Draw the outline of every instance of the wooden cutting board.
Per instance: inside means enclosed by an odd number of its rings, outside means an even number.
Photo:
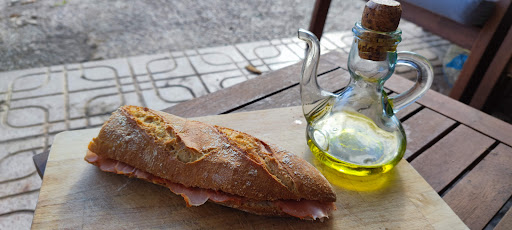
[[[211,203],[207,203],[198,207],[186,207],[182,197],[174,194],[166,188],[136,179],[130,179],[124,176],[103,172],[83,160],[89,141],[98,134],[99,129],[94,129],[64,132],[57,135],[51,150],[45,172],[32,227],[36,229],[53,229],[57,228],[78,229],[138,229],[143,228],[208,229],[243,229],[247,228],[262,229],[268,228],[277,229],[459,229],[467,229],[463,223],[422,177],[403,159],[395,169],[383,176],[362,180],[346,177],[322,167],[312,155],[305,142],[305,121],[300,107],[287,108],[196,118],[202,121],[243,131],[269,142],[279,145],[304,158],[321,170],[334,187],[337,194],[337,209],[327,221],[303,221],[292,218],[265,217],[250,214]]]

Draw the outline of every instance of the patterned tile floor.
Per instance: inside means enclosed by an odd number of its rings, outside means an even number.
[[[61,131],[97,127],[102,124],[112,111],[124,104],[129,104],[145,106],[155,109],[162,109],[233,85],[258,76],[246,70],[245,66],[251,64],[263,72],[274,70],[299,62],[303,56],[305,44],[296,38],[278,39],[208,48],[83,63],[7,72],[0,73],[0,229],[29,228],[37,201],[41,180],[35,170],[32,160],[32,156],[49,148],[55,135]],[[447,88],[442,78],[441,60],[450,43],[410,23],[405,23],[401,27],[404,32],[404,42],[399,46],[399,50],[410,50],[420,53],[430,60],[435,68],[436,78],[433,88],[444,92]],[[348,53],[353,36],[350,31],[326,33],[322,40],[322,52],[337,50]],[[407,75],[407,71],[398,69],[397,72]]]

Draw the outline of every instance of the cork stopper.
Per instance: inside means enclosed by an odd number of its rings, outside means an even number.
[[[366,4],[362,17],[361,24],[365,29],[381,32],[392,32],[396,30],[400,21],[402,10],[399,2],[392,0],[369,0]],[[393,41],[390,37],[383,34],[373,33],[365,33],[361,35],[361,39],[358,44],[359,54],[360,58],[376,61],[381,61],[386,60],[387,52],[396,50],[396,41]]]

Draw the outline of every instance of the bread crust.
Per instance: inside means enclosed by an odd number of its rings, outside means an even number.
[[[303,199],[327,202],[332,202],[336,201],[336,196],[327,180],[311,165],[303,159],[262,141],[245,133],[226,128],[189,120],[169,114],[135,106],[123,106],[117,110],[103,126],[98,136],[89,143],[89,150],[101,156],[120,161],[162,178],[191,187],[210,189],[257,200],[271,201],[276,200],[299,200]],[[252,205],[244,208],[251,209]],[[261,211],[263,215],[267,211]],[[140,118],[141,114],[145,120]],[[147,122],[148,117],[152,119]]]

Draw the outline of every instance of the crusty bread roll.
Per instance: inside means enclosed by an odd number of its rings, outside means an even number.
[[[293,216],[305,219],[313,219],[326,217],[327,213],[335,209],[333,202],[337,199],[328,181],[311,164],[287,151],[266,143],[248,134],[223,127],[215,126],[136,106],[123,106],[117,110],[103,126],[98,136],[90,142],[86,161],[99,166],[103,170],[140,178],[169,187],[173,192],[183,195],[188,205],[200,205],[194,194],[198,194],[197,190],[209,195],[206,199],[227,206],[262,215]],[[290,207],[311,206],[322,209],[322,213],[310,214],[299,214],[287,211]]]

